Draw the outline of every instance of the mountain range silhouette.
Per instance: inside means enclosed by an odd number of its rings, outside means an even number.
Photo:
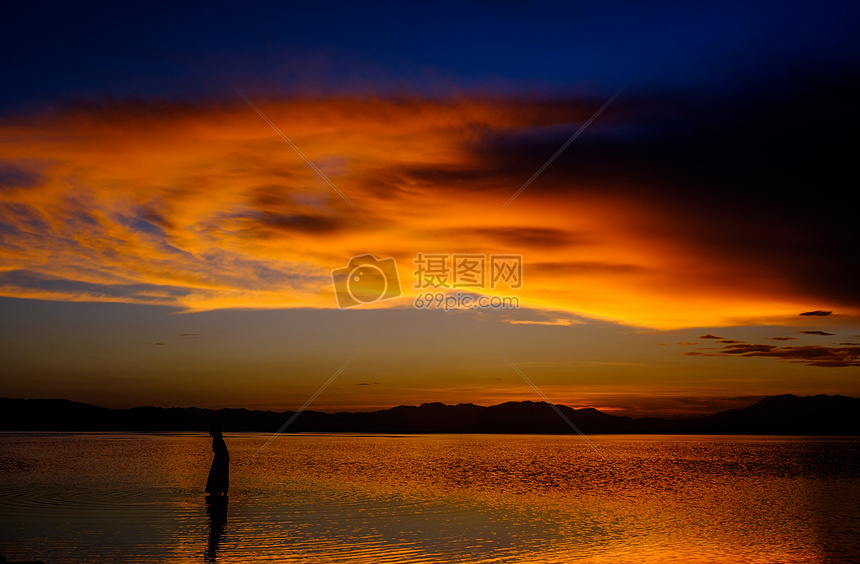
[[[748,407],[724,411],[708,416],[685,419],[639,418],[610,415],[593,408],[574,409],[563,405],[556,406],[570,422],[587,434],[668,434],[860,435],[860,399],[838,395],[796,396],[788,394],[765,398]],[[225,432],[276,432],[295,412],[256,411],[232,408],[220,409],[141,407],[126,409],[112,409],[61,399],[18,399],[0,398],[0,431],[126,431],[135,432],[202,431],[213,421],[219,421]],[[522,400],[487,407],[470,404],[447,405],[440,403],[426,403],[419,406],[401,406],[370,412],[350,412],[328,413],[313,411],[303,411],[284,432],[428,433],[558,434],[576,432],[549,404]]]

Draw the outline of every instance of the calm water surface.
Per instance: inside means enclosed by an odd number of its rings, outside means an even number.
[[[860,561],[860,438],[629,436],[591,436],[605,460],[577,436],[434,435],[425,436],[281,435],[247,465],[269,434],[226,434],[231,456],[231,489],[226,506],[208,506],[203,490],[212,456],[210,437],[201,434],[0,434],[0,553],[12,559],[40,559],[49,564],[93,562],[512,563],[840,563]]]

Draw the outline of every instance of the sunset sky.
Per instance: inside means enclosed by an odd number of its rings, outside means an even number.
[[[711,413],[779,393],[860,395],[860,226],[856,201],[860,43],[855,38],[860,7],[848,2],[747,2],[697,3],[406,3],[178,5],[165,3],[41,6],[19,3],[5,9],[0,107],[0,397],[65,398],[114,408],[141,405],[297,409],[354,355],[354,361],[314,400],[311,410],[362,410],[428,402],[491,404],[541,398],[506,362],[505,356],[554,402],[636,416]],[[367,253],[396,263],[354,283],[373,294],[381,274],[398,293],[341,309],[332,274]],[[493,281],[491,262],[501,256],[518,259],[522,276]],[[415,307],[428,292],[449,298],[442,309]],[[455,264],[478,266],[482,279],[457,269]],[[446,268],[428,278],[434,256]]]

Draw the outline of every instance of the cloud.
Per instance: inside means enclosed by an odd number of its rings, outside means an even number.
[[[558,197],[574,192],[591,198],[610,191],[622,200],[652,211],[651,219],[662,217],[664,221],[644,221],[638,225],[652,241],[663,240],[675,248],[696,249],[716,262],[710,279],[716,286],[744,278],[744,287],[757,293],[769,286],[777,295],[803,297],[798,303],[812,303],[812,297],[848,305],[855,311],[860,302],[856,288],[860,286],[860,272],[844,257],[855,256],[854,241],[858,240],[858,225],[847,209],[835,209],[820,197],[795,202],[782,196],[787,185],[803,189],[809,185],[852,186],[857,173],[848,166],[849,128],[833,126],[848,115],[852,124],[858,121],[852,107],[860,89],[856,73],[811,76],[799,71],[778,91],[752,92],[745,88],[743,99],[720,97],[685,106],[667,97],[652,101],[650,113],[636,108],[635,103],[623,108],[625,136],[588,131],[526,192],[534,199],[538,191]],[[485,155],[511,167],[522,164],[523,175],[559,146],[565,136],[560,130],[557,135],[500,141]],[[824,144],[792,143],[792,139],[822,139]],[[826,115],[809,113],[809,108],[818,108],[827,105]],[[732,274],[720,267],[733,264]],[[720,192],[719,202],[708,196]]]
[[[814,335],[831,336],[834,334],[832,333],[831,333],[819,330],[803,330],[805,331],[800,331],[801,334]]]
[[[594,100],[573,97],[548,100],[518,98],[458,97],[442,100],[419,98],[283,98],[258,101],[261,109],[363,211],[361,218],[244,103],[91,102],[0,125],[0,135],[6,185],[27,187],[0,190],[0,257],[4,270],[32,274],[0,280],[0,295],[21,298],[149,303],[190,311],[236,308],[336,308],[329,274],[357,254],[395,257],[401,270],[403,301],[378,302],[374,307],[403,307],[413,295],[412,261],[418,252],[521,254],[525,263],[520,303],[534,309],[656,328],[729,325],[739,318],[774,318],[805,304],[820,304],[821,280],[843,280],[853,291],[832,293],[849,308],[860,308],[851,280],[834,271],[833,250],[807,240],[810,232],[787,231],[785,217],[755,203],[772,199],[755,193],[740,211],[693,196],[702,178],[685,163],[687,158],[709,170],[707,133],[720,130],[719,123],[704,123],[702,135],[677,116],[683,110],[670,98],[656,100],[632,96],[612,106],[502,214],[493,215],[594,110]],[[807,285],[808,265],[814,265],[819,284]],[[755,122],[752,133],[764,135],[768,129]]]
[[[44,179],[40,169],[45,167],[34,163],[6,162],[0,160],[0,191],[10,191],[17,188],[29,188],[37,186],[44,181]]]
[[[305,214],[282,214],[269,212],[261,214],[257,219],[259,223],[265,226],[288,232],[297,232],[316,235],[334,233],[343,228],[345,223],[342,218]]]
[[[690,352],[686,356],[731,356],[754,357],[767,357],[801,363],[807,366],[822,367],[837,367],[860,366],[860,346],[844,346],[828,347],[815,345],[783,347],[772,345],[742,343],[727,345],[720,352],[714,353]]]
[[[557,318],[552,320],[545,321],[531,320],[508,320],[507,322],[511,324],[518,325],[535,325],[558,326],[570,326],[576,323],[570,319]]]
[[[722,354],[733,355],[737,354],[742,355],[749,355],[755,353],[769,352],[775,350],[777,347],[773,345],[756,345],[744,343],[728,345],[722,349],[723,350]]]
[[[547,262],[530,264],[530,271],[551,276],[562,276],[593,275],[595,274],[628,277],[646,273],[647,268],[639,265],[631,264],[621,264],[608,262],[594,261],[575,261],[571,262]]]
[[[562,311],[554,310],[549,310],[533,309],[522,307],[521,308],[504,311],[500,310],[494,311],[490,314],[482,314],[486,317],[493,316],[491,317],[505,323],[513,325],[531,326],[547,326],[568,327],[576,325],[591,324],[597,323],[592,319],[588,319]],[[480,316],[482,312],[478,312]]]
[[[723,339],[723,337],[716,336],[710,333],[708,333],[697,338],[704,339]]]
[[[462,238],[484,244],[497,245],[503,247],[512,247],[519,246],[524,249],[539,248],[554,249],[589,244],[588,236],[566,229],[524,226],[514,230],[503,227],[461,227],[448,229],[443,233],[430,233],[430,237],[440,235],[449,238]]]
[[[801,313],[798,315],[803,316],[828,316],[832,315],[832,311],[816,310],[812,311],[810,311]]]

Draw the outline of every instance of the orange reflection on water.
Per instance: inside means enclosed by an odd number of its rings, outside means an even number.
[[[0,542],[12,558],[40,558],[49,562],[200,562],[351,562],[425,563],[560,562],[700,563],[711,562],[850,562],[857,549],[860,441],[856,439],[740,437],[597,436],[591,438],[610,461],[605,463],[578,436],[427,435],[423,436],[287,435],[276,438],[249,466],[244,464],[269,437],[256,434],[226,435],[232,460],[230,497],[220,512],[207,504],[202,491],[208,465],[207,437],[200,435],[92,435],[76,436],[1,436],[0,467],[8,477],[0,489]]]

